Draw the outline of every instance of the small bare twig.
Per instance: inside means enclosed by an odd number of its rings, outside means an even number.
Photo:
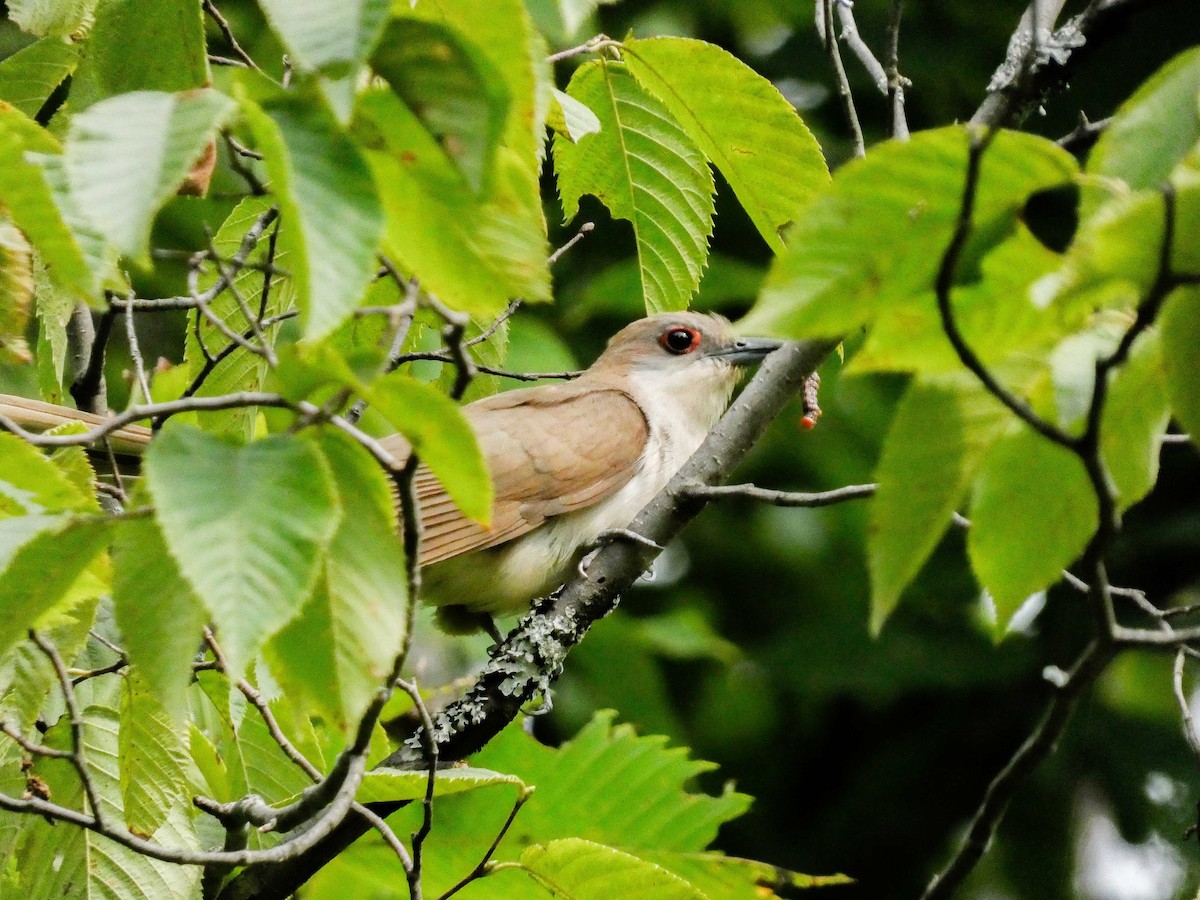
[[[1074,130],[1055,141],[1059,146],[1078,156],[1084,153],[1094,145],[1104,131],[1108,128],[1112,121],[1111,117],[1092,122],[1088,120],[1086,116],[1080,113],[1080,120]]]
[[[546,61],[551,64],[565,59],[595,51],[616,44],[604,34],[598,34],[580,45],[557,52],[546,57]]]
[[[47,758],[73,760],[74,756],[73,752],[48,747],[43,744],[34,743],[23,736],[16,728],[5,721],[0,721],[0,730],[21,747],[24,751],[32,756],[38,756]]]
[[[251,310],[248,303],[236,283],[237,273],[226,270],[225,265],[218,255],[210,235],[209,242],[210,256],[218,272],[219,277],[226,282],[228,290],[233,296],[257,342],[258,351],[266,360],[268,365],[273,368],[278,364],[277,358],[261,327],[261,318],[265,310],[270,288],[271,277],[268,273],[263,275],[263,291],[260,301],[260,312],[256,316]],[[276,229],[269,240],[269,252],[273,251],[275,242],[274,237],[277,232],[278,222],[277,218]],[[241,336],[237,335],[238,340],[242,340]]]
[[[563,255],[571,249],[594,230],[595,226],[593,222],[584,222],[579,228],[577,232],[561,246],[551,253],[547,260],[547,267],[553,267]],[[511,315],[510,311],[507,315]]]
[[[981,382],[985,388],[1019,418],[1037,432],[1058,445],[1071,449],[1075,447],[1077,439],[1038,416],[1026,401],[1009,391],[987,368],[966,341],[954,317],[951,295],[959,258],[971,232],[974,207],[978,186],[981,159],[997,132],[990,130],[980,136],[977,132],[970,135],[967,169],[959,212],[952,237],[943,255],[935,283],[938,308],[943,330],[963,365]]]
[[[240,45],[236,39],[228,22],[220,12],[212,0],[203,0],[203,9],[216,24],[235,55],[240,62],[228,61],[235,65],[239,64],[257,71],[262,71],[252,58]]]
[[[865,157],[865,143],[855,107],[852,93],[841,57],[834,31],[833,16],[833,5],[843,0],[816,0],[816,18],[818,34],[823,42],[834,75],[835,89],[851,132],[855,157]]]
[[[423,818],[418,830],[411,835],[411,869],[407,872],[410,900],[422,900],[423,892],[421,881],[423,865],[423,845],[432,828],[433,803],[436,781],[438,758],[438,748],[433,736],[433,722],[416,684],[397,679],[396,683],[412,700],[421,722],[420,740],[427,770],[426,788],[423,800]]]
[[[1053,685],[1054,692],[1040,721],[1002,770],[991,781],[980,806],[972,820],[966,837],[949,864],[930,884],[922,896],[922,900],[949,900],[985,852],[1016,788],[1054,749],[1068,722],[1081,693],[1091,685],[1110,660],[1113,647],[1094,643],[1088,646],[1078,658],[1067,675]]]
[[[68,757],[76,770],[90,808],[92,818],[102,827],[105,823],[99,796],[91,776],[85,747],[84,720],[72,683],[63,660],[56,647],[35,630],[31,629],[28,636],[50,662],[55,671],[67,711],[72,741],[72,749]]]
[[[130,305],[125,308],[125,321],[127,341],[132,363],[134,367],[136,382],[141,390],[144,402],[152,402],[150,387],[145,371],[145,366],[138,341],[135,324],[135,311]],[[132,299],[132,294],[126,299]]]
[[[438,897],[437,900],[447,900],[472,882],[487,875],[491,870],[490,861],[509,830],[517,815],[533,793],[534,788],[530,787],[521,791],[508,815],[491,844],[475,868],[454,885]]]
[[[891,136],[899,140],[908,140],[909,134],[905,111],[905,92],[907,87],[911,86],[911,81],[899,73],[899,38],[903,7],[903,0],[892,0],[891,15],[887,32],[886,72],[888,93],[891,103]]]
[[[228,150],[227,156],[230,168],[246,182],[252,196],[265,196],[268,192],[266,186],[249,165],[242,158],[262,160],[262,155],[239,144],[227,130],[220,132]]]
[[[849,0],[835,0],[836,12],[842,28],[841,38],[859,60],[881,94],[888,94],[888,77],[883,66],[860,35],[853,13],[853,3]]]
[[[1194,757],[1200,763],[1200,737],[1197,733],[1189,701],[1185,691],[1183,682],[1184,672],[1187,655],[1185,648],[1181,647],[1176,652],[1173,670],[1173,682],[1174,692],[1179,706],[1185,737]]]
[[[190,397],[172,401],[132,406],[83,433],[51,435],[28,431],[7,417],[0,414],[0,429],[7,431],[36,446],[49,447],[79,446],[92,444],[129,425],[143,420],[159,418],[192,411],[200,412],[258,406],[287,408],[292,405],[279,394],[256,392],[241,392],[210,397]]]
[[[752,484],[722,485],[713,486],[696,484],[685,486],[683,495],[712,500],[737,498],[753,500],[783,507],[821,507],[873,496],[878,488],[876,484],[851,485],[829,491],[812,493],[791,492],[779,490],[765,489]]]

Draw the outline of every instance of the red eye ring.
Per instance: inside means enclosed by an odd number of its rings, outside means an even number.
[[[660,336],[659,341],[661,348],[674,355],[683,355],[694,351],[699,345],[701,338],[700,332],[696,329],[684,326],[672,326],[664,331]]]

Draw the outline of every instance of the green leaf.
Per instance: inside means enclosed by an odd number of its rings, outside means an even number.
[[[37,163],[57,157],[42,157],[25,151],[38,148],[29,143],[30,136],[41,130],[29,120],[10,107],[0,113],[0,191],[9,215],[38,251],[57,282],[83,296],[88,296],[98,290],[100,273],[92,270],[79,240],[66,223],[58,205],[47,168]]]
[[[871,628],[877,633],[897,604],[905,587],[911,582],[940,541],[987,447],[996,439],[1008,420],[1008,413],[977,384],[962,377],[912,381],[893,419],[875,475],[879,488],[871,502],[868,530],[868,561],[871,578]]]
[[[154,214],[174,194],[220,125],[234,112],[234,103],[227,97],[210,89],[181,94],[138,91],[109,98],[72,117],[64,156],[72,194],[83,214],[125,255],[144,255]]]
[[[128,291],[127,279],[117,270],[118,252],[79,206],[76,198],[70,192],[68,175],[64,156],[60,154],[44,154],[28,153],[28,158],[40,167],[62,221],[67,227],[88,271],[88,285],[95,285],[88,291],[77,292],[78,297],[85,300],[94,307],[101,302],[98,296],[100,286],[117,291]],[[39,254],[49,268],[50,278],[69,290],[73,285],[57,267],[62,263],[56,263],[44,243],[35,241]]]
[[[119,715],[120,724],[118,756],[125,820],[130,830],[139,835],[149,836],[165,823],[172,809],[185,808],[189,801],[189,787],[185,771],[190,756],[176,725],[140,677],[124,678]]]
[[[90,507],[90,499],[47,458],[40,451],[14,435],[0,432],[0,518],[11,515],[30,515],[73,510],[84,510]]]
[[[763,238],[777,253],[784,250],[784,234],[814,195],[830,181],[821,148],[796,111],[772,84],[721,47],[695,39],[667,37],[624,41],[624,60],[639,83],[662,103],[727,180]]]
[[[1145,297],[1157,278],[1162,254],[1166,201],[1159,190],[1144,190],[1121,196],[1103,205],[1092,218],[1084,222],[1066,256],[1062,269],[1046,288],[1047,297],[1060,309],[1068,311],[1114,308],[1132,309]],[[1170,263],[1173,273],[1200,273],[1200,245],[1193,238],[1200,226],[1200,170],[1182,165],[1170,177],[1174,192],[1175,223]]]
[[[90,24],[98,0],[11,0],[7,4],[9,18],[24,31],[39,36],[67,37]]]
[[[195,396],[211,396],[263,389],[268,375],[267,361],[261,356],[238,348],[212,369],[197,334],[214,357],[230,342],[215,326],[202,316],[198,327],[188,327],[185,336],[185,358],[192,381],[211,369]],[[273,205],[270,197],[250,197],[241,201],[229,215],[212,240],[216,251],[227,259],[237,252],[245,234]],[[253,435],[257,407],[208,412],[201,421],[206,430],[246,440]],[[264,273],[247,265],[233,277],[233,285],[255,311],[263,296]],[[277,275],[272,277],[265,313],[268,318],[292,307],[295,285],[290,277]],[[211,311],[234,329],[251,330],[231,290],[216,297],[210,305]],[[280,241],[273,260],[275,266],[290,272],[291,260],[287,242]],[[268,258],[269,238],[263,237],[248,258],[248,263],[265,264]],[[280,327],[276,325],[265,329],[268,340],[273,341]],[[214,271],[207,283],[202,280],[200,287],[205,288],[218,277]],[[280,224],[281,232],[297,225],[293,222]]]
[[[646,308],[651,313],[685,308],[697,287],[706,261],[714,211],[712,176],[703,155],[665,106],[640,87],[624,65],[601,60],[579,67],[568,86],[568,93],[595,112],[601,123],[601,131],[573,143],[556,135],[553,147],[559,188],[567,220],[576,216],[581,196],[592,193],[615,217],[630,221],[634,229]]]
[[[34,515],[0,521],[0,608],[5,611],[0,620],[0,653],[7,651],[29,628],[33,627],[57,606],[67,607],[84,599],[107,593],[108,586],[89,567],[104,549],[110,537],[108,522],[102,519],[76,519],[61,517],[48,527],[44,516]],[[32,526],[32,533],[27,530],[14,548],[10,542],[13,526]],[[3,568],[4,556],[8,556],[7,567]]]
[[[764,333],[787,337],[838,337],[870,321],[878,312],[892,313],[929,293],[957,218],[967,163],[969,130],[958,126],[913,134],[911,141],[880,144],[865,159],[852,161],[838,171],[830,188],[815,199],[788,237],[789,251],[774,262],[756,306],[738,325],[742,333]],[[1008,236],[1029,194],[1070,181],[1078,169],[1072,157],[1052,142],[1027,134],[1004,132],[997,134],[982,160],[974,217],[974,242],[995,243]]]
[[[167,546],[215,622],[234,679],[239,678],[261,644],[298,614],[314,586],[320,558],[337,524],[340,513],[323,459],[312,445],[293,436],[275,436],[239,448],[188,426],[165,430],[148,449],[143,465]]]
[[[186,691],[192,677],[192,662],[200,645],[206,613],[169,552],[158,524],[152,519],[143,518],[121,523],[117,530],[113,550],[114,575],[113,598],[117,621],[129,659],[167,713],[178,722],[186,712]]]
[[[591,109],[570,95],[556,88],[552,92],[552,99],[546,124],[558,134],[574,143],[587,135],[598,133],[601,129],[600,120]]]
[[[407,618],[406,571],[392,485],[378,463],[350,437],[333,429],[322,429],[314,440],[334,476],[333,483],[343,514],[330,542],[323,576],[305,610],[272,641],[274,668],[282,682],[299,685],[300,692],[340,727],[353,728],[381,685],[385,684],[404,639]]]
[[[0,721],[5,721],[26,734],[33,728],[48,694],[52,689],[59,690],[57,673],[45,653],[30,640],[23,640],[0,658]],[[53,627],[42,630],[41,635],[57,647],[63,659],[74,660],[87,643],[90,629],[95,621],[98,602],[84,602],[76,605],[63,615]],[[0,839],[0,855],[3,855],[2,839]]]
[[[388,153],[373,152],[368,155],[386,212],[387,228],[385,247],[406,272],[417,276],[424,288],[452,307],[480,317],[496,315],[515,296],[536,301],[551,300],[545,227],[535,174],[507,144],[497,149],[492,185],[483,195],[474,195],[446,159],[446,155],[415,115],[392,92],[372,91],[359,100],[359,125],[374,129]]]
[[[1126,363],[1119,368],[1112,379],[1103,412],[1100,435],[1102,457],[1117,490],[1118,506],[1123,511],[1146,496],[1157,480],[1161,439],[1167,430],[1170,416],[1166,388],[1166,372],[1158,333],[1150,330],[1137,340]]]
[[[579,900],[607,900],[614,897],[631,898],[645,897],[666,900],[708,900],[702,893],[681,878],[654,864],[606,846],[576,838],[569,838],[529,847],[519,857],[520,864],[535,880],[555,896]]]
[[[50,823],[30,815],[19,852],[24,863],[21,870],[22,888],[29,897],[192,897],[198,894],[201,874],[199,867],[182,866],[149,859],[86,829]],[[84,711],[84,747],[103,812],[111,823],[124,820],[118,772],[119,724],[115,710],[90,705]],[[79,777],[67,760],[38,760],[34,771],[47,782],[55,802],[77,809],[86,808]],[[199,842],[185,808],[177,807],[166,822],[150,836],[162,845],[199,849]],[[69,728],[63,719],[46,736],[46,744],[62,749],[70,745]]]
[[[844,875],[813,876],[787,870],[781,867],[749,859],[727,856],[718,852],[700,853],[658,853],[649,851],[639,854],[642,858],[655,863],[681,876],[710,898],[725,900],[762,900],[776,896],[793,897],[792,892],[782,893],[790,888],[810,888],[850,884],[854,880]]]
[[[365,60],[378,39],[387,17],[390,0],[274,0],[260,0],[260,4],[273,29],[287,48],[292,59],[302,69],[320,71],[334,78],[343,78],[353,73],[355,66]]]
[[[558,749],[550,749],[523,732],[518,723],[508,728],[472,759],[472,766],[508,773],[537,788],[518,814],[494,858],[502,862],[516,859],[528,846],[578,837],[640,856],[698,853],[715,838],[719,825],[745,812],[751,799],[728,788],[716,798],[689,790],[713,764],[690,759],[685,748],[666,748],[664,737],[639,737],[629,725],[612,727],[613,713],[602,713]],[[489,790],[463,792],[438,799],[439,818],[426,846],[425,889],[430,896],[449,888],[474,866],[495,837],[511,807]],[[364,896],[387,893],[396,876],[394,855],[375,867],[370,843],[362,841],[319,874],[313,884],[314,896],[344,895],[350,883]],[[413,804],[392,821],[397,831],[411,830],[420,824],[420,804]],[[517,896],[537,896],[524,891]]]
[[[290,269],[306,339],[316,339],[333,331],[355,309],[376,269],[375,257],[384,224],[383,214],[368,167],[356,145],[334,119],[315,102],[306,103],[295,97],[284,97],[262,107],[243,97],[243,111],[266,158],[272,191],[280,207],[283,220],[294,228],[284,231],[283,242],[290,252]]]
[[[665,736],[638,736],[630,725],[613,726],[614,712],[600,712],[582,731],[555,751],[516,731],[506,732],[472,760],[475,765],[511,773],[537,788],[534,797],[524,807],[504,845],[508,848],[565,837],[580,837],[637,852],[650,849],[683,852],[699,852],[714,840],[720,825],[744,813],[751,799],[728,788],[718,797],[687,790],[698,776],[715,768],[714,764],[690,758],[686,747],[667,748]],[[638,779],[621,779],[613,775],[620,772],[638,772]]]
[[[490,518],[492,499],[492,485],[475,437],[457,405],[437,389],[398,372],[376,381],[367,396],[371,405],[399,432],[409,441],[420,460],[432,470],[456,505],[470,518],[486,523]]]
[[[971,565],[983,586],[994,596],[1001,628],[1028,596],[1060,580],[1064,569],[1080,555],[1098,526],[1097,500],[1081,461],[1070,451],[1052,443],[1028,429],[1024,428],[997,441],[984,459],[973,490],[968,548]]]
[[[97,6],[93,0],[92,5],[96,6],[95,21],[83,50],[82,58],[73,79],[69,99],[70,108],[78,112],[103,99],[135,91],[179,92],[208,87],[211,83],[204,29],[204,15],[201,6],[189,0],[156,0],[149,4],[134,0],[102,0]]]
[[[1173,415],[1181,427],[1191,435],[1193,443],[1200,444],[1200,289],[1193,287],[1177,291],[1166,304],[1160,317],[1162,356],[1167,376],[1166,387]]]
[[[371,769],[364,777],[356,799],[362,802],[384,802],[421,799],[426,795],[428,772],[384,768]],[[512,785],[524,790],[525,784],[515,776],[472,767],[456,767],[437,771],[434,790],[435,796],[444,796],[496,785]]]
[[[503,142],[515,155],[522,176],[522,188],[535,190],[540,166],[539,151],[544,139],[544,112],[539,116],[537,96],[537,69],[544,67],[545,51],[522,0],[455,0],[451,3],[394,4],[393,14],[440,22],[468,36],[496,73],[503,79],[510,104]],[[540,238],[545,238],[545,221],[540,219],[540,202],[537,207],[540,223]]]
[[[0,99],[11,104],[27,116],[35,117],[52,93],[64,79],[74,71],[79,57],[79,51],[74,44],[56,37],[48,37],[30,44],[0,62]]]
[[[996,375],[1030,353],[1047,347],[1080,322],[1073,318],[1039,308],[1030,295],[1039,278],[1057,270],[1063,257],[1042,245],[1023,224],[1017,224],[1014,233],[981,259],[979,278],[954,288],[951,298],[955,321],[968,345]],[[899,371],[939,373],[961,370],[961,363],[943,328],[935,294],[931,290],[909,302],[882,310],[864,342],[848,363],[846,372]]]
[[[24,235],[7,217],[0,213],[0,363],[28,364],[32,358],[25,336],[29,310],[34,290],[32,249]]]
[[[473,191],[479,192],[489,177],[496,150],[505,127],[509,102],[504,83],[485,58],[457,32],[443,24],[407,18],[397,18],[390,22],[379,47],[371,59],[372,68],[387,81],[396,94],[421,121],[451,162],[462,174]]]
[[[1200,93],[1200,48],[1193,48],[1178,55],[1142,84],[1134,94],[1119,107],[1108,127],[1101,134],[1087,161],[1086,171],[1091,174],[1122,179],[1133,189],[1153,188],[1165,181],[1176,165],[1200,139],[1200,111],[1196,102]],[[1082,215],[1085,219],[1095,210],[1088,207],[1088,193]]]

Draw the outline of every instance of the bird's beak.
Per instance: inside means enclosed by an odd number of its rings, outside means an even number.
[[[738,338],[729,345],[709,352],[706,356],[719,358],[737,366],[747,366],[758,362],[782,346],[783,342],[778,340],[765,338]]]

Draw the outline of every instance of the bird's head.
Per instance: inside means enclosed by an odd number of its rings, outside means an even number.
[[[727,402],[741,371],[780,347],[782,342],[773,339],[734,337],[728,320],[719,315],[690,312],[674,312],[655,315],[631,323],[611,338],[604,352],[592,367],[594,371],[625,378],[642,390],[696,401],[706,406],[710,397],[718,417]]]

